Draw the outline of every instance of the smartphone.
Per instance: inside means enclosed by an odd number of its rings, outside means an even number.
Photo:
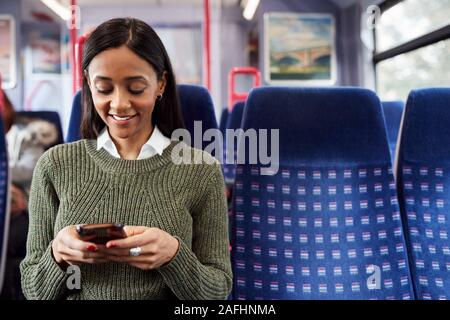
[[[114,224],[80,224],[75,227],[82,241],[89,241],[98,244],[105,244],[109,241],[113,240],[126,238],[126,236],[123,225],[118,223]]]

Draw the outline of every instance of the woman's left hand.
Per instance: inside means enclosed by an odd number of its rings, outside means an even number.
[[[165,264],[171,261],[178,251],[179,245],[178,240],[166,232],[160,229],[141,226],[125,226],[124,228],[127,238],[109,241],[106,245],[105,253],[107,254],[109,260],[117,262],[124,262],[143,270],[147,270],[156,269]],[[136,256],[132,256],[129,250],[134,248],[140,248],[140,254]]]

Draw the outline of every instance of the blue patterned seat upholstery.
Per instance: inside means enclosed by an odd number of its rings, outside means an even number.
[[[8,171],[8,160],[7,151],[3,126],[3,121],[4,120],[0,119],[0,188],[0,291],[1,293],[4,278],[5,270],[5,266],[7,254],[7,246],[9,223],[9,205],[8,186],[9,182]]]
[[[237,160],[236,155],[238,139],[234,138],[233,149],[231,145],[231,142],[227,142],[225,138],[224,149],[224,163],[223,167],[224,173],[224,177],[227,184],[232,184],[235,178],[236,160]],[[232,111],[227,120],[226,129],[233,129],[231,130],[241,129],[241,125],[245,103],[243,102],[237,102],[234,106]],[[230,146],[230,150],[226,150],[228,145]],[[228,156],[230,159],[226,160]],[[229,152],[232,151],[232,154]],[[232,162],[234,163],[227,163]]]
[[[236,169],[235,192],[233,200],[233,247],[232,254],[234,277],[233,298],[239,299],[414,299],[406,249],[381,106],[379,99],[369,90],[353,88],[259,88],[253,90],[248,99],[243,119],[243,129],[280,129],[279,170],[274,176],[260,175],[261,165],[238,164]]]
[[[382,104],[385,117],[387,134],[388,134],[389,147],[391,152],[391,157],[394,162],[396,151],[397,139],[404,107],[403,101],[383,101]]]
[[[403,120],[397,170],[399,196],[403,217],[408,231],[407,235],[408,245],[412,259],[411,268],[417,299],[450,299],[450,243],[448,234],[450,230],[450,131],[450,88],[416,90],[411,92],[408,99]]]

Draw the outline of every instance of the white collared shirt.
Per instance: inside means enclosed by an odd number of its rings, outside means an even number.
[[[154,129],[148,141],[143,145],[139,154],[137,160],[147,159],[157,154],[162,155],[165,148],[169,146],[171,142],[169,138],[165,137],[161,132],[155,124]],[[97,150],[104,149],[115,158],[121,158],[114,143],[109,134],[106,126],[100,134],[97,139]]]

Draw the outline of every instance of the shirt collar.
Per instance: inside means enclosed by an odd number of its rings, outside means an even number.
[[[105,127],[97,138],[97,150],[99,150],[104,147],[107,143],[112,142],[112,140],[109,135],[109,133],[106,126]]]
[[[144,149],[144,146],[148,146],[154,149],[154,150],[157,154],[162,155],[163,151],[167,146],[167,142],[169,139],[163,135],[157,126],[155,124],[153,132],[150,137],[148,141],[145,143],[143,147]],[[169,143],[170,145],[170,140]]]
[[[147,141],[142,147],[138,159],[147,158],[153,154],[157,154],[162,155],[164,150],[170,143],[170,139],[164,136],[156,125],[150,137]],[[103,148],[116,158],[120,158],[120,154],[119,154],[115,145],[110,136],[106,126],[105,127],[100,134],[97,139],[97,150]]]
[[[120,154],[119,154],[115,145],[110,136],[106,126],[105,127],[100,134],[97,139],[97,150],[104,149],[113,156],[117,158],[120,158]]]

